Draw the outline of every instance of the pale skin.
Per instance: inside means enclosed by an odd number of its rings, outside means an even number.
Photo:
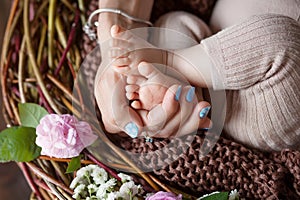
[[[144,118],[140,112],[138,112],[128,105],[126,98],[125,91],[126,84],[119,73],[113,70],[114,69],[109,67],[104,71],[98,71],[95,82],[95,95],[100,111],[103,116],[103,122],[106,130],[111,133],[115,133],[124,132],[126,124],[133,122],[138,128],[139,134],[142,130],[145,122]],[[120,9],[130,14],[142,19],[148,20],[151,12],[153,1],[147,1],[147,3],[136,0],[131,0],[126,4],[122,3],[119,1],[113,1],[105,0],[99,2],[99,7],[116,8]],[[137,24],[127,20],[124,18],[114,14],[108,13],[99,14],[99,22],[101,25],[98,30],[98,37],[100,42],[104,41],[111,38],[110,31],[110,27],[114,24],[118,24],[122,26],[126,29],[143,26],[143,24]],[[172,120],[165,124],[165,126],[159,131],[166,134],[161,134],[162,137],[168,137],[172,133],[178,130],[180,124],[184,124],[180,116],[181,116],[180,112],[185,112],[189,114],[186,116],[192,116],[191,108],[200,109],[196,106],[192,107],[181,102],[181,111],[174,114]],[[186,64],[183,60],[175,56],[169,61],[171,66],[176,70],[180,71],[180,68]],[[197,81],[201,87],[204,81],[199,81],[199,76],[195,75],[187,78],[193,85],[197,86]],[[111,110],[111,102],[120,108],[118,112],[112,113]],[[101,65],[106,66],[112,60],[105,56],[107,59],[102,61]],[[119,94],[116,100],[111,89],[112,84],[116,88],[115,92]],[[193,70],[192,69],[182,74],[185,76],[193,74]],[[193,121],[189,121],[188,123],[199,124],[199,117]],[[207,104],[209,103],[203,101],[199,104]],[[142,60],[136,60],[136,65]],[[140,58],[148,58],[142,55],[141,54]],[[172,65],[173,61],[179,65]],[[165,119],[171,118],[169,115]],[[176,59],[181,60],[177,63]],[[162,54],[159,51],[155,53]],[[182,52],[183,56],[186,52]],[[202,126],[206,126],[205,122]],[[202,61],[208,60],[207,58]],[[161,61],[156,62],[160,63]]]
[[[112,76],[108,74],[102,77],[100,75],[96,81],[96,85],[98,82],[100,90],[95,90],[96,96],[100,96],[97,100],[102,114],[110,111],[106,108],[111,104],[113,94],[109,91],[105,90],[105,84],[103,87],[103,82],[111,83],[113,84],[107,84],[106,86],[116,85],[116,80],[120,80],[124,75],[127,76],[126,71],[126,65],[130,68],[135,69],[142,61],[150,63],[161,63],[181,73],[190,84],[196,87],[208,88],[212,88],[212,80],[210,80],[213,74],[215,89],[225,90],[226,94],[237,93],[240,91],[229,91],[234,90],[244,89],[243,86],[233,88],[229,85],[225,85],[228,77],[225,73],[220,75],[221,80],[215,77],[215,73],[222,72],[225,66],[226,69],[226,61],[230,61],[221,53],[226,53],[228,51],[218,52],[229,46],[223,45],[221,39],[224,40],[226,33],[230,33],[230,27],[228,32],[225,29],[237,23],[237,27],[231,27],[234,28],[240,27],[241,32],[246,27],[241,27],[239,23],[249,18],[251,20],[253,15],[258,15],[268,13],[285,15],[299,21],[299,3],[293,6],[293,2],[296,3],[296,0],[291,0],[289,6],[279,6],[281,5],[285,5],[286,1],[280,0],[268,0],[264,1],[252,0],[233,0],[234,4],[228,0],[218,0],[212,13],[212,16],[210,22],[210,26],[213,33],[224,30],[220,34],[221,38],[216,35],[210,40],[206,40],[208,47],[201,44],[201,43],[191,47],[173,51],[170,53],[168,52],[164,54],[164,51],[159,50],[153,51],[147,42],[140,39],[132,37],[128,39],[121,34],[117,34],[113,36],[114,40],[117,40],[115,46],[109,48],[108,50],[114,47],[124,47],[124,49],[133,47],[141,47],[143,50],[134,51],[134,53],[129,53],[129,56],[124,56],[125,59],[130,58],[129,63],[125,65],[114,63],[115,67],[108,70],[113,74]],[[126,96],[135,95],[134,92],[126,92],[126,86],[127,84],[124,78],[124,81],[116,87],[119,91],[118,101],[113,102],[113,105],[121,105],[121,109],[126,107],[131,112],[120,112],[121,114],[115,116],[109,113],[110,117],[105,119],[104,123],[106,128],[112,126],[114,132],[120,132],[124,130],[123,126],[127,123],[122,124],[123,122],[134,121],[139,125],[139,134],[148,123],[144,116],[149,117],[139,110],[134,109],[134,107],[138,108],[144,106],[140,96],[146,96],[144,95],[140,95],[140,91],[136,92],[139,97],[128,97],[136,101],[136,102],[131,105],[123,103],[126,101]],[[166,119],[172,119],[181,114],[182,110],[174,115],[174,117],[169,117],[167,112],[165,116],[161,114],[161,110],[153,110],[164,101],[161,97],[165,95],[160,95],[160,101],[154,102],[155,106],[151,105],[148,109],[153,108],[149,111],[156,112],[156,116],[163,116],[163,123],[153,127],[154,130],[165,130],[169,127],[167,131],[163,134],[155,132],[163,137],[173,136],[171,134],[180,129],[178,124],[184,124],[190,122],[189,120],[166,121]],[[238,116],[239,112],[235,116],[227,115],[225,119],[225,128],[229,127],[228,135],[234,135],[238,128],[244,128],[242,125],[242,118],[238,117],[233,117]],[[236,135],[236,139],[247,144],[260,148],[256,139],[249,134],[248,137],[244,137],[244,135],[240,134]],[[183,104],[185,99],[180,99],[180,105],[187,105],[182,107],[183,109],[187,109],[188,104]],[[204,48],[208,48],[207,50],[214,50],[217,52],[209,52],[211,57],[208,56]],[[152,56],[157,60],[151,60],[151,57],[147,57],[149,53],[156,56]],[[134,82],[129,84],[133,85],[138,85],[138,89],[143,86]],[[268,146],[273,145],[274,149],[274,143],[270,144],[273,141],[266,141]],[[218,47],[220,44],[220,48],[215,48],[209,46],[214,44]],[[279,113],[279,117],[283,116],[289,111],[284,113]],[[220,71],[214,69],[213,62]],[[142,75],[144,74],[137,70],[136,74]],[[256,112],[264,118],[260,111],[260,109]],[[273,30],[269,30],[266,26],[266,31],[272,33]],[[254,37],[260,34],[254,32]],[[240,58],[238,53],[236,53],[236,58]],[[267,139],[264,134],[260,137]],[[219,110],[215,105],[214,103],[214,109]],[[274,47],[274,51],[276,52],[278,48]],[[165,44],[170,44],[168,39]],[[130,45],[125,45],[128,40]],[[116,31],[116,33],[122,33],[122,31]],[[202,34],[194,34],[194,36],[198,36]],[[193,112],[189,112],[189,116],[191,116]],[[180,29],[176,31],[182,30],[184,34],[184,29]],[[123,26],[119,23],[112,23]],[[171,19],[176,19],[176,15]],[[243,41],[242,34],[240,40]],[[118,54],[123,52],[113,52]],[[236,81],[238,81],[240,77],[237,77]],[[236,37],[238,43],[239,39],[240,38]],[[267,67],[269,66],[262,65],[262,67]],[[149,11],[149,7],[145,10]],[[272,40],[269,44],[273,44]],[[162,90],[167,91],[163,87]],[[136,116],[134,120],[132,116]],[[117,122],[121,122],[121,126]],[[196,120],[199,124],[199,119]],[[113,53],[111,57],[115,56]],[[257,54],[259,55],[263,56],[263,54]],[[123,27],[127,30],[126,26]],[[140,9],[137,6],[136,9]],[[166,25],[170,25],[168,22]],[[175,29],[177,24],[175,23]],[[279,38],[277,42],[280,42]],[[136,57],[133,59],[130,57]],[[106,94],[107,98],[104,98]],[[250,117],[250,123],[252,118]],[[232,131],[231,129],[237,129]],[[252,40],[256,38],[251,38]],[[125,41],[124,43],[120,41]],[[218,85],[223,83],[223,85]],[[134,112],[134,114],[129,113]],[[269,122],[275,124],[271,121]]]
[[[140,128],[142,125],[142,121],[138,113],[128,106],[124,90],[126,83],[122,80],[121,76],[112,69],[112,68],[108,68],[104,71],[98,71],[95,81],[95,97],[97,101],[97,104],[103,116],[103,123],[107,131],[111,133],[118,133],[124,131],[124,126],[128,123],[132,121]],[[116,8],[142,19],[149,20],[151,12],[151,9],[147,9],[152,7],[153,0],[145,1],[145,2],[138,0],[129,0],[125,5],[122,1],[114,0],[100,0],[99,3],[99,8]],[[139,27],[144,26],[143,24],[134,23],[118,15],[110,13],[102,13],[99,17],[98,23],[102,25],[98,27],[98,40],[100,43],[110,39],[111,38],[110,31],[111,26],[116,23],[121,25],[127,29]],[[119,112],[113,113],[111,111],[111,103],[113,100],[113,95],[114,95],[110,89],[112,85],[116,85],[117,90],[120,94],[116,102],[117,105],[121,105]],[[104,57],[108,59],[102,60],[101,66],[107,66],[111,61],[107,55],[106,57]]]
[[[190,133],[198,128],[208,128],[212,122],[205,116],[202,120],[199,116],[199,113],[202,109],[210,106],[208,102],[202,101],[199,104],[196,97],[189,101],[183,95],[180,95],[179,99],[175,100],[176,92],[183,84],[182,93],[186,95],[194,89],[186,83],[180,81],[172,77],[162,73],[151,64],[146,62],[139,62],[142,60],[151,60],[154,62],[163,62],[161,54],[166,53],[158,50],[141,38],[137,37],[129,32],[123,32],[124,30],[117,26],[112,26],[111,33],[114,39],[112,43],[111,54],[115,59],[112,65],[117,72],[126,75],[127,77],[126,95],[128,99],[133,101],[131,105],[134,109],[139,110],[139,113],[143,120],[143,121],[152,132],[153,136],[158,137],[169,137],[175,135],[171,134],[173,130],[167,127],[175,127],[171,124],[177,124],[176,129],[178,129],[180,122],[184,124],[177,133],[181,135]],[[147,48],[147,50],[129,51],[136,46]],[[180,114],[177,116],[175,115],[180,110]]]

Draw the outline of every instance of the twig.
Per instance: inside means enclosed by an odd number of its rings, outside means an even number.
[[[46,181],[47,181],[54,184],[55,185],[60,187],[70,194],[74,193],[73,192],[72,190],[61,182],[52,177],[47,174],[42,170],[36,166],[36,165],[31,162],[29,163],[27,163],[27,164],[34,173],[35,173]]]
[[[73,39],[74,39],[79,20],[79,14],[80,14],[78,10],[76,10],[74,21],[72,25],[70,33],[68,37],[68,40],[66,48],[64,50],[63,55],[62,55],[58,65],[55,71],[54,75],[57,76],[62,67],[62,65],[66,58],[68,52],[71,47]]]
[[[20,97],[20,93],[18,89],[16,88],[18,87],[13,86],[11,89],[12,93],[16,95],[18,97]]]
[[[58,37],[58,39],[61,44],[63,48],[66,48],[67,44],[67,40],[65,35],[66,29],[65,25],[63,25],[62,20],[61,22],[60,16],[56,16],[55,21],[55,25]]]
[[[47,73],[47,78],[55,85],[61,90],[63,90],[61,91],[67,95],[67,97],[68,97],[77,104],[80,105],[80,104],[76,98],[74,98],[74,97],[70,91],[60,82],[54,77],[52,75],[48,74]]]
[[[81,114],[78,110],[74,108],[72,104],[65,98],[62,96],[61,99],[65,106],[70,110],[72,114],[79,118],[81,118],[82,115]]]
[[[4,80],[7,80],[8,72],[8,67],[11,57],[12,53],[10,52],[8,56],[7,62],[2,66],[1,71],[2,72],[0,76],[2,75],[1,79],[1,83],[2,87],[1,86],[2,92],[3,103],[6,109],[8,116],[9,114],[10,119],[13,119],[13,112],[10,105],[9,100],[10,98],[8,94],[6,89],[7,87],[7,82]]]
[[[16,123],[19,125],[21,124],[19,115],[18,110],[15,105],[11,97],[9,100],[10,102],[11,107],[12,105],[12,110],[15,116]]]
[[[171,189],[169,188],[155,177],[151,175],[148,176],[153,180],[163,189],[167,192],[171,192]]]
[[[44,93],[45,97],[49,103],[50,105],[57,114],[61,114],[59,110],[53,101],[45,86],[37,65],[36,61],[34,56],[33,49],[31,42],[29,27],[29,15],[28,11],[29,7],[29,0],[25,0],[24,7],[24,13],[23,17],[24,25],[24,29],[25,33],[24,33],[26,41],[28,53],[35,75],[43,93]]]
[[[20,168],[21,168],[25,178],[26,178],[27,181],[30,187],[35,194],[39,200],[42,200],[41,195],[38,189],[33,181],[33,180],[28,170],[28,168],[25,163],[17,163]]]
[[[84,4],[84,1],[82,0],[78,0],[78,3],[81,14],[81,23],[84,24],[86,23],[86,19],[85,15],[86,11]]]
[[[67,177],[65,173],[66,172],[62,170],[61,167],[57,162],[50,160],[50,161],[56,172],[60,177],[64,183],[65,185],[69,185],[70,183],[70,182]]]
[[[24,65],[24,52],[25,44],[25,40],[23,37],[22,41],[21,46],[19,53],[19,57],[18,70],[19,68],[18,73],[18,81],[19,91],[20,95],[21,103],[25,103],[26,102],[25,97],[23,85],[23,81]]]
[[[55,14],[56,8],[56,0],[50,0],[49,4],[48,19],[48,64],[51,69],[53,66],[53,47],[54,29]]]
[[[37,60],[37,64],[40,65],[41,65],[43,53],[44,46],[46,35],[47,30],[47,26],[43,26],[42,30],[41,31],[41,36],[38,49]]]
[[[38,86],[37,85],[37,90],[39,94],[41,102],[45,107],[49,114],[50,113],[54,113],[53,109],[52,109],[47,100],[46,100],[44,95],[40,87]]]
[[[83,112],[86,110],[83,100],[82,94],[80,88],[80,84],[79,86],[78,81],[77,76],[75,72],[74,68],[71,62],[68,62],[68,64],[69,68],[74,80],[76,80],[77,80],[77,81],[74,82],[74,87],[76,90],[79,100],[80,104],[77,105],[80,105]],[[72,100],[76,100],[75,103],[78,103],[78,100],[75,98]],[[78,56],[76,52],[75,50],[75,55]]]
[[[46,156],[39,156],[39,159],[46,160],[50,160],[58,162],[69,162],[72,160],[70,159],[54,158]],[[80,162],[83,164],[93,164],[95,163],[89,160],[81,160]]]
[[[34,183],[38,186],[42,188],[48,192],[51,192],[52,194],[52,192],[48,186],[42,181],[39,179],[35,178],[34,181]]]
[[[62,3],[73,12],[76,12],[76,10],[71,4],[71,3],[66,0],[61,0]]]
[[[45,181],[48,186],[55,195],[57,197],[61,200],[67,200],[58,190],[55,185],[47,181]]]
[[[6,31],[4,37],[2,47],[2,51],[0,63],[2,67],[6,61],[6,55],[9,43],[11,41],[10,39],[13,32],[12,30],[13,30],[16,25],[16,23],[18,20],[21,14],[21,10],[20,8],[17,13],[17,10],[19,2],[19,0],[14,0],[11,8],[9,17],[6,28],[5,30],[9,30],[10,31]]]
[[[20,95],[21,103],[25,103],[26,101],[24,92],[24,88],[23,84],[24,84],[23,80],[24,72],[24,56],[25,56],[24,52],[26,41],[25,42],[25,38],[23,35],[20,49],[18,53],[19,53],[18,73],[18,83]],[[36,33],[37,29],[38,28],[34,28],[32,31],[33,36]]]
[[[26,78],[22,80],[24,81],[22,82],[27,83],[35,83],[36,82],[36,78]],[[11,81],[13,84],[17,84],[19,81],[16,79],[15,79]]]
[[[44,190],[43,188],[39,187],[39,190],[43,198],[43,200],[53,200],[51,199],[50,199],[48,191]]]

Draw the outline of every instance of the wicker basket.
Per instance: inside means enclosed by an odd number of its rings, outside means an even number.
[[[80,111],[72,103],[81,105],[80,88],[76,98],[72,93],[75,78],[84,57],[95,47],[95,43],[90,42],[87,37],[82,35],[82,26],[88,14],[97,7],[97,0],[88,4],[81,0],[46,1],[30,0],[15,0],[12,6],[4,40],[1,62],[1,80],[4,108],[4,116],[8,126],[20,125],[20,121],[17,106],[19,102],[31,102],[39,104],[46,108],[50,113],[70,113],[80,116]],[[118,151],[112,142],[104,138],[105,142],[112,150],[112,155],[122,160],[121,164],[115,164],[116,168],[130,170],[137,173],[136,179],[150,191],[159,190],[171,191],[175,193],[184,193],[188,199],[217,190],[229,190],[237,188],[242,197],[255,199],[300,198],[300,152],[286,150],[279,153],[265,154],[254,151],[227,139],[221,138],[210,154],[203,159],[193,155],[199,154],[199,144],[205,142],[200,132],[193,140],[192,144],[184,154],[173,163],[151,173],[144,173],[132,162],[133,158]],[[72,199],[72,191],[69,186],[75,175],[65,173],[69,159],[58,159],[42,156],[29,163],[18,163],[33,192],[30,199]],[[153,144],[146,143],[139,139],[131,140],[125,139],[114,142],[130,152],[137,152],[141,153],[155,150],[167,144],[169,140],[155,140]],[[179,8],[179,1],[156,1],[153,19],[165,12]],[[196,9],[203,1],[182,0],[187,10],[207,19],[210,12]],[[83,151],[85,156],[81,161],[83,165],[93,163],[106,167],[87,151]],[[153,158],[145,157],[137,162],[143,165],[155,165]],[[174,142],[180,146],[185,146],[186,138],[179,138]],[[174,149],[170,149],[164,153],[169,156]],[[170,7],[162,6],[166,4]],[[210,7],[214,4],[210,3]]]

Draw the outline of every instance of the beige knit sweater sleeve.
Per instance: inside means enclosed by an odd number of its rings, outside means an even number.
[[[263,150],[280,150],[284,148],[300,149],[300,27],[299,22],[287,17],[271,14],[255,16],[244,22],[226,29],[202,41],[203,44],[215,67],[215,71],[219,76],[212,75],[214,89],[226,89],[227,99],[227,110],[224,130],[229,136],[246,145]]]
[[[287,58],[298,62],[299,58],[295,52],[299,52],[300,48],[300,28],[298,22],[290,18],[273,14],[266,14],[264,15],[254,16],[246,21],[223,30],[212,36],[202,41],[204,47],[211,58],[215,67],[216,72],[221,76],[221,80],[217,80],[216,76],[212,75],[215,89],[228,89],[233,90],[245,88],[252,86],[257,83],[267,79],[274,75],[287,65]],[[223,81],[223,86],[219,82]],[[297,69],[299,69],[299,65],[297,65]]]

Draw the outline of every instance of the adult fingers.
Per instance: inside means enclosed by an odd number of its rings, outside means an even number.
[[[140,132],[143,125],[142,121],[140,117],[136,111],[129,106],[125,94],[126,93],[123,81],[125,82],[124,80],[117,82],[121,84],[116,84],[112,101],[112,109],[114,116],[115,122],[120,128],[122,130],[127,133],[127,134],[133,138],[137,137]]]
[[[162,103],[153,108],[148,114],[147,117],[147,124],[149,128],[149,130],[156,131],[164,127],[166,123],[167,122],[175,115],[178,110],[179,106],[178,97],[176,97],[176,93],[178,96],[178,91],[181,92],[182,87],[179,85],[172,85],[167,91],[163,99]]]
[[[182,124],[188,119],[192,112],[197,102],[197,100],[195,96],[195,88],[190,86],[186,86],[181,89],[182,90],[180,94],[175,95],[175,98],[177,98],[179,102],[179,107],[176,113],[174,113],[172,118],[166,123],[164,127],[153,135],[151,136],[155,137],[159,137],[166,138],[175,135],[177,135],[177,132]]]
[[[209,128],[212,126],[212,122],[211,121],[207,116],[210,109],[210,105],[209,103],[205,101],[200,101],[195,107],[192,113],[186,121],[186,122],[182,124],[182,125],[178,131],[176,136],[180,136],[184,135],[189,134],[195,131],[199,128]]]

